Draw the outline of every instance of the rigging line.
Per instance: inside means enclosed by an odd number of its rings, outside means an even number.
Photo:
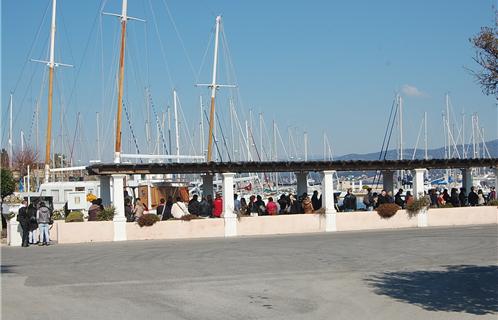
[[[166,0],[163,0],[163,3],[166,8],[167,12],[172,24],[176,34],[181,44],[183,50],[187,59],[191,70],[194,77],[195,77],[195,72],[193,64],[187,51],[183,40],[180,34],[174,19],[168,6]]]
[[[168,154],[169,154],[165,139],[163,130],[158,117],[155,106],[152,99],[152,98],[149,87],[148,89],[147,87],[146,90],[149,100],[149,102],[153,111],[155,119],[156,119],[156,125],[158,126],[162,143],[163,143],[163,147],[167,155]]]
[[[128,112],[128,108],[127,108],[125,103],[123,101],[123,106],[128,124],[129,126],[130,132],[132,136],[135,146],[137,154],[140,154],[140,152],[138,144],[136,137],[134,133],[133,127],[131,123],[130,117]],[[140,159],[140,162],[143,163],[143,161],[144,160]]]
[[[220,158],[220,161],[223,162],[223,158],[221,153],[220,152],[219,148],[218,143],[214,136],[214,132],[213,131],[212,135],[215,146],[218,154]],[[204,110],[204,114],[206,121],[210,122],[209,121],[209,118],[206,110]]]
[[[418,133],[415,147],[413,151],[412,160],[416,159],[415,158],[416,152],[418,148],[419,141],[423,126],[424,122],[423,120],[420,125],[420,127]]]
[[[178,93],[177,95],[177,101],[180,112],[180,113],[185,124],[186,124],[183,129],[186,131],[187,135],[189,138],[190,145],[193,150],[194,155],[197,155],[195,146],[194,145],[190,134],[190,130],[189,130],[187,121],[181,103],[180,99],[178,97]],[[196,127],[194,126],[193,126],[194,128]]]
[[[208,41],[202,58],[200,67],[196,77],[196,83],[199,82],[200,74],[201,73],[203,68],[206,61],[208,52],[211,46],[211,44],[215,34],[215,29],[213,28],[215,27],[211,28],[210,37]]]
[[[92,23],[92,26],[90,30],[89,35],[86,42],[80,62],[80,67],[78,68],[75,67],[76,71],[77,69],[70,96],[69,94],[68,104],[71,104],[73,96],[76,90],[76,86],[79,79],[80,74],[83,69],[84,62],[83,62],[87,54],[89,47],[90,41],[92,38],[92,34],[97,22],[98,18],[101,17],[100,11],[101,12],[102,11],[104,6],[107,1],[108,0],[101,0],[101,7],[100,5],[101,10],[97,12]],[[77,60],[73,58],[71,47],[70,48],[71,56],[74,62],[75,61]],[[64,20],[63,18],[63,22],[64,24]]]
[[[388,148],[389,143],[388,141],[386,146],[386,144],[387,134],[389,130],[389,127],[391,127],[391,134],[393,128],[396,117],[397,111],[397,107],[396,98],[395,98],[392,103],[390,114],[386,128],[382,145],[381,150],[379,154],[379,160],[381,160],[383,156],[384,157],[384,161],[386,156]],[[380,171],[376,171],[376,174],[374,178],[373,183],[376,187],[378,186],[380,182],[380,178],[381,174]],[[384,151],[384,147],[386,147],[386,150],[384,154]],[[389,136],[389,141],[390,139],[390,134]],[[393,114],[394,111],[394,116]]]
[[[70,161],[72,162],[73,159],[74,149],[76,139],[76,135],[79,127],[79,115],[80,113],[78,111],[77,115],[77,119],[75,129],[73,140],[73,141],[70,152]]]
[[[160,35],[156,17],[155,12],[152,6],[151,0],[149,0],[148,2],[152,14],[153,20],[154,25],[157,36],[157,37],[159,41],[161,52],[162,57],[165,64],[166,69],[170,84],[171,87],[174,87],[174,83],[171,74],[169,65],[167,61],[164,46],[161,38]]]
[[[216,113],[216,119],[218,123],[219,129],[220,127],[220,132],[222,136],[223,141],[227,154],[228,158],[230,163],[232,161],[230,153],[226,140],[221,123],[219,119],[219,115],[217,111]]]
[[[24,72],[26,66],[29,62],[29,57],[31,56],[34,46],[38,39],[41,32],[41,28],[44,21],[47,15],[48,9],[50,8],[51,0],[47,1],[47,6],[38,26],[38,30],[35,36],[35,39],[32,41],[31,46],[25,58],[25,62],[22,68],[13,90],[11,92],[15,93]]]

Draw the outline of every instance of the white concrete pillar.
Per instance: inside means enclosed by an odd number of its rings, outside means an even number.
[[[382,170],[383,182],[383,189],[387,191],[392,191],[394,194],[394,171],[392,170],[384,170],[383,172]]]
[[[467,194],[469,193],[471,188],[473,185],[472,168],[463,168],[465,169],[461,169],[462,175],[462,188],[463,186],[466,190]]]
[[[214,200],[213,187],[213,175],[211,174],[206,174],[202,176],[203,185],[202,186],[203,192],[203,196],[211,195],[213,198]]]
[[[100,197],[102,200],[102,205],[107,206],[111,205],[111,177],[109,176],[100,176]]]
[[[18,221],[16,221],[16,217],[14,217],[9,220],[7,220],[7,242],[9,246],[21,246],[22,244],[22,238],[21,234],[22,230],[20,225]]]
[[[307,180],[308,172],[306,171],[304,172],[295,172],[297,183],[297,191],[296,189],[297,196],[302,196],[304,192],[305,193],[308,193],[308,187]]]
[[[325,210],[325,231],[330,232],[337,231],[337,227],[336,222],[337,213],[335,209],[334,198],[333,176],[336,172],[332,170],[328,170],[323,172],[322,187],[322,206]]]
[[[120,174],[112,174],[113,188],[113,204],[116,210],[116,213],[113,220],[114,222],[114,241],[122,241],[127,240],[126,227],[126,221],[124,205],[124,182],[126,175]]]
[[[225,227],[225,237],[231,237],[237,235],[237,217],[234,211],[234,193],[233,186],[235,173],[222,173],[222,189],[223,209],[222,218],[223,216]]]
[[[418,199],[419,197],[424,195],[424,176],[426,169],[420,168],[416,169],[414,169],[413,176],[413,195],[415,199]]]

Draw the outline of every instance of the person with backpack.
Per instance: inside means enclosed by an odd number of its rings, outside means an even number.
[[[49,226],[51,219],[52,211],[46,206],[44,202],[41,202],[39,208],[37,212],[37,220],[39,228],[40,236],[40,240],[39,244],[40,246],[44,245],[48,246],[50,243],[49,230]]]
[[[363,204],[364,204],[367,211],[373,211],[374,204],[373,203],[373,199],[372,188],[367,188],[367,193],[364,195],[363,200]]]
[[[356,198],[352,192],[352,190],[353,189],[349,188],[347,189],[347,193],[344,198],[343,203],[344,211],[347,212],[352,212],[357,210],[357,207]]]

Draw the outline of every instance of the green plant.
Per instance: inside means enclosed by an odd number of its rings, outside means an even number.
[[[450,203],[449,202],[445,203],[446,204],[440,206],[439,208],[451,208],[455,207]]]
[[[54,210],[52,214],[52,219],[55,220],[64,220],[63,211],[64,210]]]
[[[489,206],[498,206],[498,199],[496,199],[488,201],[486,205]]]
[[[3,168],[1,168],[1,176],[0,181],[1,181],[0,185],[1,193],[1,197],[2,199],[7,196],[13,193],[15,189],[15,182],[11,171],[7,169]]]
[[[145,214],[141,216],[137,221],[140,227],[148,226],[152,226],[153,225],[158,221],[160,220],[159,216],[158,216],[155,214]]]
[[[73,212],[69,213],[65,220],[65,222],[84,222],[83,213],[79,211],[71,211]]]
[[[112,221],[116,213],[116,209],[115,207],[111,205],[112,206],[103,207],[105,208],[101,211],[97,213],[97,221]]]
[[[412,217],[416,215],[422,210],[426,209],[427,211],[431,203],[430,197],[426,196],[422,196],[417,199],[406,205],[406,210],[409,216]]]
[[[362,188],[362,190],[366,190],[370,188],[370,186],[368,185],[363,185]]]
[[[400,208],[399,206],[393,203],[387,203],[385,204],[381,204],[378,208],[377,206],[376,211],[381,218],[386,219],[387,219],[395,215],[396,213]]]

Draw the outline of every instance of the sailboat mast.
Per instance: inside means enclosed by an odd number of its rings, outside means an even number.
[[[424,112],[424,151],[425,151],[424,155],[424,159],[427,160],[428,160],[428,142],[427,137],[427,112]]]
[[[179,135],[179,125],[178,120],[177,101],[177,95],[176,90],[173,90],[173,99],[174,111],[175,131],[175,142],[176,148],[177,162],[181,161],[180,160],[179,155],[180,157]]]
[[[117,108],[116,131],[115,153],[114,160],[115,163],[120,163],[121,143],[121,133],[122,111],[123,83],[124,85],[124,67],[125,57],[126,37],[127,13],[127,0],[123,0],[122,3],[121,26],[121,40],[120,57],[119,68],[118,91]]]
[[[101,159],[101,155],[100,138],[100,116],[98,111],[96,114],[97,136],[97,157],[100,162]]]
[[[49,83],[48,94],[47,127],[46,139],[45,162],[45,174],[44,181],[47,182],[49,181],[49,172],[51,149],[51,145],[52,137],[51,139],[52,123],[53,94],[53,82],[55,62],[54,60],[56,23],[56,0],[52,0],[52,14],[50,36],[50,54],[48,63],[49,71]]]
[[[13,108],[13,95],[14,94],[10,93],[9,108],[9,156],[9,168],[12,168],[13,162]]]
[[[216,83],[217,69],[218,57],[219,35],[220,26],[221,20],[221,16],[217,16],[216,20],[215,43],[213,68],[211,88],[211,103],[209,123],[208,149],[207,160],[208,162],[212,160],[212,154],[213,132],[214,123],[215,107],[215,99],[217,87]]]

